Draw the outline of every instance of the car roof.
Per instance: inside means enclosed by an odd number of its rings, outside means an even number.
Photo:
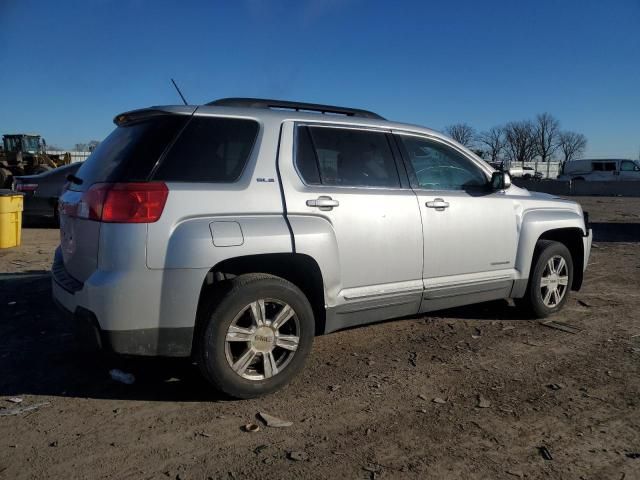
[[[178,114],[217,115],[250,118],[266,122],[301,121],[350,125],[422,133],[452,142],[450,138],[435,130],[419,125],[400,122],[379,118],[370,118],[359,116],[351,116],[336,114],[277,109],[210,105],[159,105],[146,108],[133,110],[117,115],[113,122],[119,125],[120,119],[131,116],[143,116],[145,112],[160,111]]]
[[[589,159],[583,159],[571,160],[577,162],[581,161],[586,162],[612,162],[625,160],[629,160],[631,159],[613,158],[593,158]]]
[[[224,106],[209,104],[205,105],[163,105],[128,111],[118,115],[113,119],[116,125],[126,122],[128,118],[143,117],[151,113],[160,111],[169,113],[191,115],[216,115],[252,119],[265,123],[273,122],[279,124],[285,121],[294,121],[314,123],[322,123],[399,131],[400,132],[413,133],[435,138],[449,144],[482,162],[491,170],[494,170],[488,164],[469,149],[443,134],[435,130],[419,125],[388,120],[381,117],[377,118],[355,115],[349,116],[340,114],[300,111],[290,109],[262,108],[239,106]],[[346,110],[363,111],[358,109],[344,109]]]

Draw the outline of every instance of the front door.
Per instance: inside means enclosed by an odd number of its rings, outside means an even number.
[[[488,187],[488,172],[461,151],[437,139],[407,134],[397,134],[398,139],[410,173],[410,177],[418,198],[422,217],[424,237],[424,267],[423,272],[425,291],[423,310],[450,306],[508,296],[513,282],[517,244],[517,219],[513,201],[503,192],[491,191]]]
[[[640,165],[634,161],[628,160],[622,160],[620,163],[619,180],[621,181],[640,180]]]

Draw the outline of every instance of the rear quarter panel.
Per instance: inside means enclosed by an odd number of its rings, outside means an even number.
[[[161,271],[162,283],[159,309],[161,326],[194,326],[201,287],[210,269],[223,260],[236,257],[265,253],[292,252],[291,236],[283,214],[282,198],[276,168],[276,158],[280,126],[278,122],[263,122],[256,118],[261,126],[256,143],[240,179],[231,184],[191,183],[168,182],[169,195],[160,221],[148,225],[146,259],[147,267],[154,271]],[[229,222],[237,224],[241,233],[233,242],[217,242],[219,246],[214,245],[213,237],[215,233],[214,222]]]
[[[256,118],[260,126],[258,138],[245,168],[238,182],[226,184],[168,182],[169,194],[163,213],[158,222],[149,224],[147,246],[147,264],[150,269],[184,268],[210,268],[220,261],[232,256],[261,253],[274,245],[261,245],[257,238],[262,228],[266,230],[264,236],[283,243],[283,248],[291,250],[291,241],[283,214],[283,207],[276,167],[276,160],[279,132],[279,124],[272,122],[265,123]],[[244,243],[237,247],[214,247],[210,223],[223,220],[239,222],[245,237]]]

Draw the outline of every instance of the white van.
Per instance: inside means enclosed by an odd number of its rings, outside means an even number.
[[[640,181],[640,161],[636,160],[620,159],[582,159],[570,161],[564,164],[563,173],[558,176],[558,180],[587,181],[626,181],[633,180]]]

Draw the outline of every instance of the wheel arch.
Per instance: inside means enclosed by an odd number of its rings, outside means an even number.
[[[200,332],[206,319],[205,315],[220,296],[224,295],[228,280],[242,274],[255,273],[264,273],[283,278],[297,286],[306,296],[310,303],[313,310],[316,328],[316,335],[324,333],[325,329],[326,317],[323,276],[318,263],[310,256],[297,253],[275,253],[271,254],[257,254],[234,257],[220,261],[208,271],[202,284],[198,304],[192,350],[193,352]]]
[[[520,273],[522,279],[528,280],[531,270],[533,258],[537,242],[542,239],[557,241],[565,245],[570,251],[574,267],[574,276],[571,289],[576,290],[580,289],[583,280],[584,262],[584,247],[583,238],[586,233],[584,218],[577,212],[573,210],[531,210],[523,215],[516,259],[516,268]],[[519,288],[512,293],[515,298],[524,295],[527,282],[520,282]]]
[[[585,233],[580,229],[572,226],[568,228],[561,228],[545,231],[537,240],[552,240],[564,244],[571,254],[573,266],[573,278],[571,288],[573,290],[580,290],[583,281],[584,265],[584,247],[582,239]]]

